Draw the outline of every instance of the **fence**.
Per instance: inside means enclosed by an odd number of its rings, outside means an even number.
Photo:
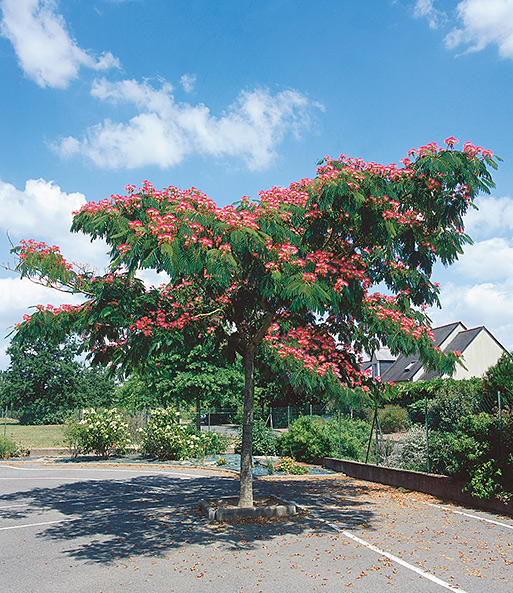
[[[484,412],[489,418],[489,427],[491,423],[499,457],[503,458],[511,436],[505,428],[504,422],[505,414],[507,419],[511,405],[510,398],[500,393],[494,394],[478,394],[473,398],[464,393],[456,394],[447,393],[443,396],[432,398],[425,397],[408,406],[409,420],[413,425],[408,432],[393,439],[384,433],[381,428],[379,411],[375,409],[364,461],[377,464],[442,474],[448,461],[444,457],[447,435],[455,434],[462,418]]]
[[[22,415],[18,410],[10,408],[1,409],[0,434],[26,449],[43,449],[62,448],[66,446],[63,424],[39,424],[37,414],[27,415],[26,410]],[[202,430],[218,430],[219,425],[225,427],[223,432],[230,432],[235,435],[238,427],[242,421],[242,408],[223,408],[206,407],[198,409],[180,409],[181,423],[191,423],[200,426]],[[287,429],[292,422],[302,416],[328,416],[326,406],[303,405],[305,406],[270,407],[258,407],[255,411],[255,418],[261,418],[273,430]],[[149,410],[125,413],[132,432],[136,433],[138,428],[145,426],[150,415]],[[80,415],[81,410],[63,410],[62,417],[70,417],[74,415]]]

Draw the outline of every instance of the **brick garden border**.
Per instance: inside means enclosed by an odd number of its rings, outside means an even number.
[[[374,482],[421,492],[440,498],[491,511],[513,516],[513,501],[506,503],[497,499],[488,500],[475,497],[463,491],[464,482],[445,476],[401,469],[391,468],[342,459],[332,458],[323,458],[323,466],[354,478]]]

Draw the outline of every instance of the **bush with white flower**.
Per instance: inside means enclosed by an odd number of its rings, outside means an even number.
[[[151,416],[145,429],[140,429],[142,437],[141,451],[146,456],[159,459],[178,460],[225,452],[227,443],[221,438],[212,438],[210,433],[198,433],[193,425],[180,425],[179,420],[179,413],[172,409],[160,408],[152,411]]]
[[[128,425],[120,411],[113,409],[98,411],[94,409],[83,410],[80,419],[74,418],[68,420],[65,430],[65,438],[73,455],[89,453],[94,453],[102,457],[107,458],[112,455],[125,453],[130,443]]]

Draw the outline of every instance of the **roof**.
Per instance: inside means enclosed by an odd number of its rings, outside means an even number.
[[[468,330],[460,321],[442,326],[433,329],[434,342],[436,346],[442,349],[444,353],[457,351],[464,353],[480,333],[484,332],[492,340],[504,351],[506,350],[484,326],[479,326]],[[419,380],[426,380],[441,377],[441,373],[437,371],[428,371],[422,372],[423,366],[418,354],[413,354],[408,356],[400,355],[395,363],[390,366],[382,375],[382,381],[401,382],[406,382],[413,381],[415,377]]]
[[[382,377],[382,381],[386,382],[390,381],[395,382],[412,381],[414,376],[422,369],[423,365],[419,358],[418,354],[412,354],[408,356],[400,355],[394,364],[383,373]],[[456,322],[432,329],[435,346],[440,347],[459,326],[466,328],[461,322]],[[433,376],[440,376],[438,372]]]
[[[479,333],[484,330],[487,331],[483,325],[472,329],[459,332],[453,340],[444,348],[444,352],[464,352]],[[442,375],[437,371],[426,371],[418,380],[427,380],[439,377]]]

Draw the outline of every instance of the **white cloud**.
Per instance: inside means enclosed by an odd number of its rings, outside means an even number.
[[[453,267],[454,273],[468,280],[480,280],[481,282],[496,281],[500,281],[509,277],[513,278],[513,245],[512,241],[499,237],[494,237],[489,239],[476,242],[472,245],[465,247],[465,253]]]
[[[33,306],[40,304],[45,305],[50,303],[55,306],[63,304],[79,304],[83,299],[78,295],[65,294],[36,284],[27,279],[8,277],[10,278],[0,278],[0,369],[8,367],[9,359],[5,352],[9,342],[4,338],[14,329],[14,324],[22,321],[23,315],[34,313]]]
[[[423,17],[427,18],[430,28],[436,29],[437,28],[446,22],[447,16],[444,12],[435,8],[434,4],[434,0],[416,0],[414,8],[414,17],[419,18]]]
[[[297,137],[302,129],[309,125],[313,107],[323,108],[311,103],[304,95],[294,90],[286,90],[273,95],[266,89],[242,92],[234,103],[219,117],[212,115],[208,107],[201,103],[196,105],[175,102],[172,86],[164,82],[158,90],[146,82],[127,80],[113,83],[103,79],[93,84],[92,95],[101,100],[116,104],[124,103],[135,107],[138,113],[126,123],[114,122],[108,119],[88,129],[82,139],[71,137],[64,139],[56,147],[62,156],[81,154],[92,160],[98,166],[104,168],[134,168],[153,165],[168,168],[182,162],[186,156],[196,153],[218,157],[233,156],[243,158],[251,169],[261,169],[267,166],[275,156],[275,148],[289,132]]]
[[[505,58],[513,58],[513,0],[464,0],[458,3],[456,11],[462,26],[454,28],[446,37],[445,42],[448,48],[452,49],[462,46],[467,47],[467,51],[479,51],[491,44],[497,45],[501,56]]]
[[[57,5],[55,0],[1,0],[0,7],[2,12],[1,33],[12,43],[20,65],[26,75],[42,87],[66,88],[78,75],[78,71],[82,66],[98,70],[103,70],[119,66],[118,60],[109,52],[97,58],[87,51],[80,48],[68,32],[66,24],[62,16],[56,12]]]
[[[477,199],[476,204],[479,210],[471,209],[465,217],[465,229],[471,237],[481,237],[507,233],[509,236],[513,228],[513,198],[509,197],[503,197],[499,198],[488,196],[482,196]]]
[[[442,289],[441,294],[442,309],[431,309],[429,314],[435,326],[457,321],[461,321],[469,328],[485,325],[507,350],[513,350],[513,311],[511,305],[513,301],[513,282],[508,280],[502,283],[492,282],[483,282],[472,284],[447,283]]]
[[[191,93],[194,89],[196,81],[196,75],[193,75],[185,74],[181,77],[180,81],[183,88],[187,93]]]
[[[102,273],[109,260],[106,256],[107,247],[103,241],[97,240],[92,245],[86,235],[69,233],[72,220],[72,211],[80,208],[87,200],[82,193],[67,193],[54,183],[39,179],[27,181],[24,189],[20,190],[11,184],[0,181],[0,230],[3,234],[8,231],[12,241],[16,244],[22,238],[26,239],[30,238],[59,246],[63,255],[67,260],[82,264],[86,263]],[[36,284],[27,279],[21,279],[11,273],[3,272],[0,282],[0,368],[8,366],[8,359],[5,354],[5,344],[2,340],[14,325],[22,320],[23,315],[31,312],[30,307],[39,304],[52,304],[56,306],[65,303],[75,304],[81,301],[81,296],[63,293]],[[13,266],[14,261],[9,264]]]
[[[28,180],[23,191],[19,190],[10,184],[0,181],[0,229],[3,233],[7,232],[15,243],[22,239],[32,238],[52,244],[57,244],[66,259],[80,263],[89,263],[96,268],[103,269],[108,261],[105,256],[106,246],[102,241],[95,241],[92,245],[85,235],[69,233],[72,220],[72,211],[79,209],[87,201],[84,195],[80,193],[64,193],[59,186],[41,179],[37,180]]]
[[[465,252],[456,263],[446,269],[439,267],[435,273],[436,279],[442,283],[440,298],[442,309],[431,309],[429,313],[435,326],[459,320],[469,327],[485,325],[506,348],[513,349],[513,241],[511,234],[513,223],[513,200],[509,198],[496,198],[486,196],[478,199],[479,210],[470,212],[466,220],[466,229],[471,236],[479,235],[482,239],[465,248]]]

